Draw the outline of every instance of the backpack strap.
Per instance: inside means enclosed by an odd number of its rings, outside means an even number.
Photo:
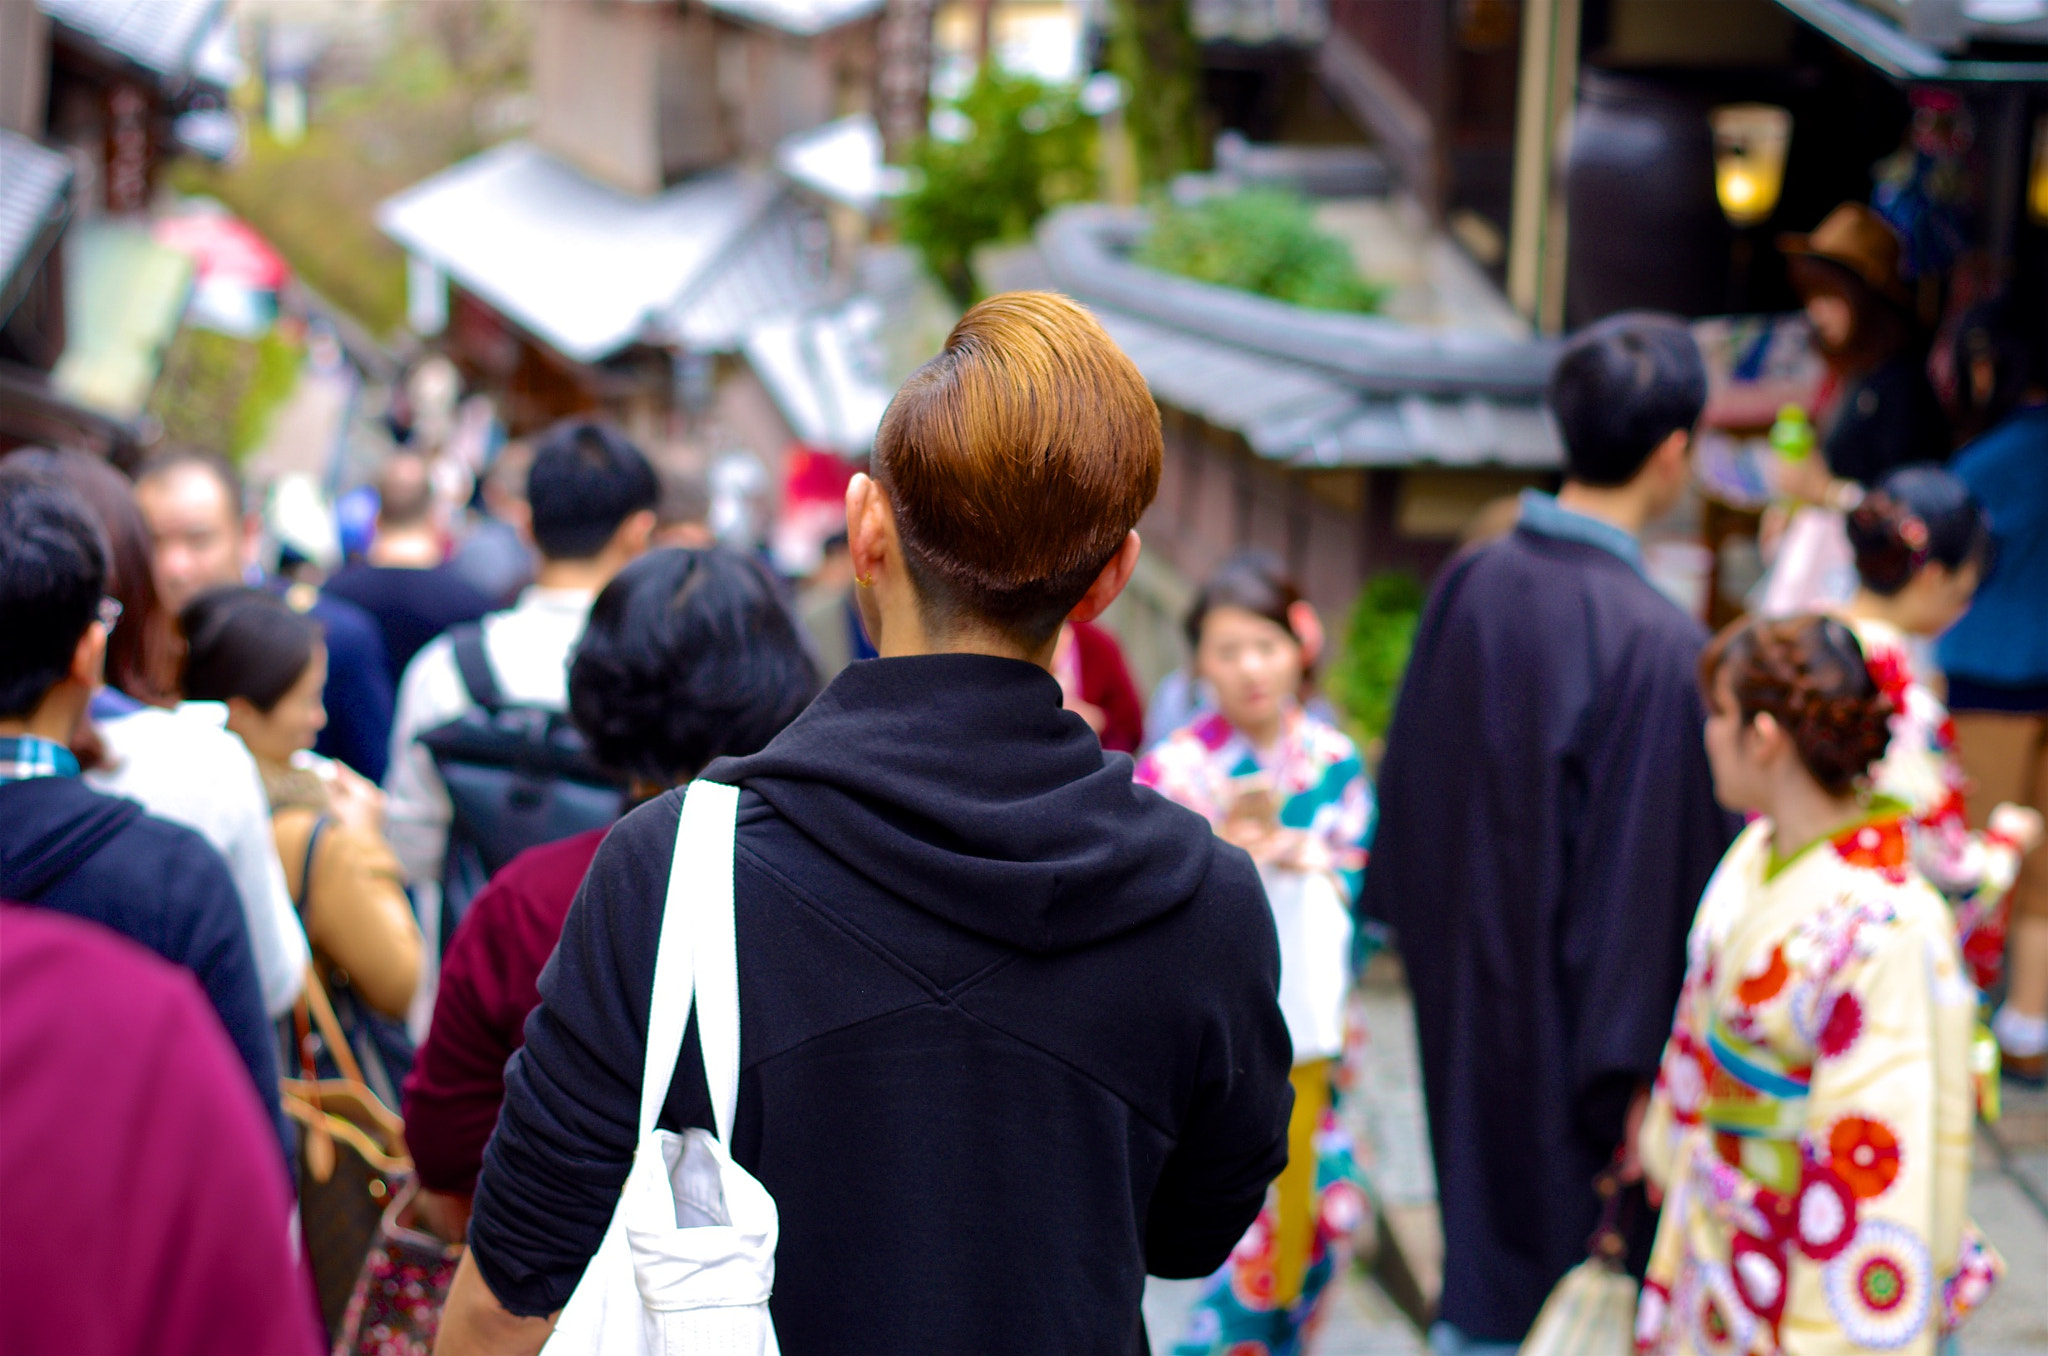
[[[303,924],[311,892],[316,853],[320,839],[329,822],[329,816],[320,813],[316,818],[309,832],[304,854],[300,887],[293,901],[295,911]]]
[[[477,706],[493,714],[503,708],[505,701],[490,664],[480,623],[469,623],[450,629],[449,633],[455,662],[469,697]]]

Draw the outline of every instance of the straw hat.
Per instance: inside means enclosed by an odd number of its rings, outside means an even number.
[[[1892,227],[1875,211],[1862,203],[1851,201],[1836,206],[1810,234],[1780,234],[1777,246],[1786,256],[1823,259],[1849,271],[1880,296],[1898,305],[1911,304],[1900,276],[1902,244]]]

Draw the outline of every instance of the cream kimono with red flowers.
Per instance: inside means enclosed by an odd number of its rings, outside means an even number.
[[[1965,1218],[1973,1113],[1968,1053],[1977,995],[1963,974],[1945,902],[1911,869],[1904,808],[1893,808],[1784,862],[1774,861],[1769,821],[1754,821],[1732,846],[1706,890],[1690,939],[1688,972],[1640,1142],[1646,1169],[1666,1196],[1639,1311],[1638,1348],[1662,1356],[1796,1356],[1875,1351],[1933,1354],[1940,1339],[1990,1292],[2000,1265]]]

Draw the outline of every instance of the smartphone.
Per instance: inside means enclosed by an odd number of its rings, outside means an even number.
[[[1232,801],[1225,818],[1230,821],[1249,821],[1272,825],[1277,825],[1281,802],[1269,776],[1259,773],[1232,778]]]

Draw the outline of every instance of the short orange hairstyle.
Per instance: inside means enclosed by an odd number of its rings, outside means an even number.
[[[1014,292],[991,297],[971,309],[950,333],[943,351],[911,376],[895,396],[879,428],[873,460],[874,477],[891,500],[909,571],[931,622],[940,627],[979,622],[1036,645],[1049,638],[1122,544],[1158,491],[1163,450],[1159,413],[1139,372],[1086,309],[1066,297],[1047,292]]]

